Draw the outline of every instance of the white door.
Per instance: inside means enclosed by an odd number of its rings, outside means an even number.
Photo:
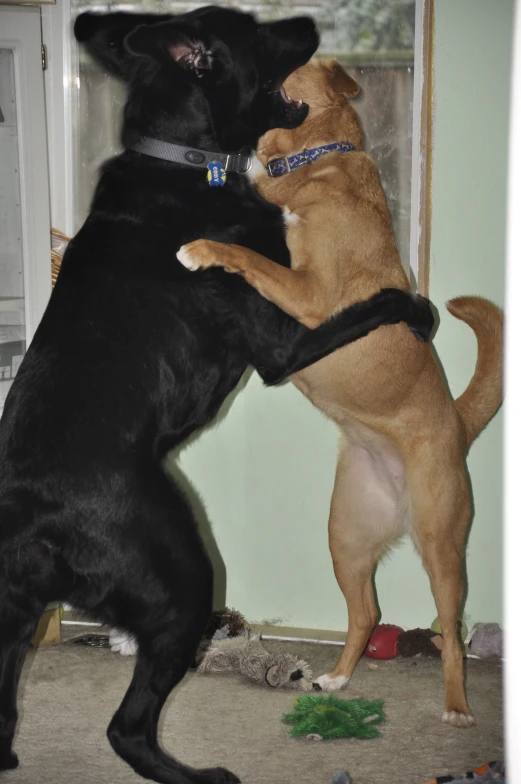
[[[0,415],[9,388],[45,308],[51,290],[49,189],[40,12],[38,7],[0,6]]]

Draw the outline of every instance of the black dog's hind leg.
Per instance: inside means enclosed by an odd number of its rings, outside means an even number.
[[[108,728],[108,737],[115,751],[142,776],[164,784],[231,784],[241,781],[225,768],[214,768],[199,770],[184,766],[162,750],[158,743],[157,732],[160,713],[166,699],[172,690],[184,676],[196,653],[197,643],[187,646],[185,623],[187,619],[180,619],[180,629],[176,625],[164,630],[144,648],[140,645],[133,679],[122,703]]]
[[[127,565],[111,594],[123,597],[122,607],[115,609],[113,616],[114,623],[135,635],[138,643],[138,654],[133,678],[127,692],[108,729],[108,738],[115,751],[140,775],[162,784],[233,784],[240,780],[224,768],[198,770],[185,766],[161,749],[158,739],[158,721],[166,699],[187,672],[195,657],[199,643],[211,617],[213,588],[213,568],[200,539],[188,505],[163,475],[150,485],[140,504],[140,523],[131,527],[134,532],[132,552],[125,546]],[[115,608],[109,597],[108,612]]]
[[[0,598],[0,770],[12,769],[18,765],[18,758],[12,750],[12,745],[18,716],[17,711],[17,691],[22,667],[32,638],[34,634],[45,603],[35,600],[29,603],[16,601],[7,589]]]

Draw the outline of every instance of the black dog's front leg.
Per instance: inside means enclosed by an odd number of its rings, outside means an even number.
[[[424,342],[428,340],[434,324],[434,316],[427,298],[390,288],[381,291],[369,299],[355,304],[313,330],[308,329],[285,314],[275,329],[276,334],[272,333],[268,336],[257,331],[250,332],[249,341],[252,351],[252,363],[263,380],[268,385],[274,385],[321,359],[342,346],[360,339],[379,326],[406,322],[416,338]],[[268,326],[270,318],[263,325]]]

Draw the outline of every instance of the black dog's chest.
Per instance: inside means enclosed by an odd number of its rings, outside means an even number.
[[[57,399],[52,380],[59,377],[63,400],[76,399],[80,393],[98,410],[111,413],[109,418],[114,431],[139,432],[142,425],[140,412],[153,402],[158,431],[168,436],[163,447],[169,448],[215,415],[221,403],[253,359],[254,346],[261,341],[271,347],[280,330],[271,305],[239,277],[219,269],[190,273],[177,259],[176,253],[183,244],[202,238],[243,245],[280,263],[289,264],[281,212],[258,196],[249,181],[232,176],[223,188],[210,189],[199,172],[182,172],[171,178],[159,170],[134,173],[117,159],[105,167],[89,218],[70,244],[48,308],[27,355],[20,377],[15,385],[19,400],[30,395],[33,362],[52,345],[54,358],[49,358],[45,378],[38,386],[39,402],[54,410]],[[65,410],[73,418],[73,411],[60,404],[62,427]]]
[[[166,418],[185,421],[188,431],[205,423],[250,363],[249,334],[257,318],[262,324],[267,303],[238,276],[230,275],[220,269],[189,273],[175,257],[182,244],[201,238],[241,244],[284,264],[289,261],[280,211],[259,198],[248,181],[229,182],[217,193],[203,182],[194,188],[192,182],[182,183],[186,176],[160,195],[157,181],[154,196],[147,194],[146,182],[132,193],[124,188],[102,188],[90,217],[70,245],[49,308],[35,339],[34,350],[43,345],[58,345],[74,377],[82,378],[85,387],[93,377],[105,383],[95,391],[108,408],[117,389],[106,382],[109,374],[126,388],[129,405],[139,408],[139,390],[162,398]],[[140,221],[117,220],[117,216],[133,214],[140,210]],[[113,212],[108,218],[104,202],[110,200]],[[179,387],[189,381],[189,385],[181,396]],[[172,430],[165,420],[160,430]]]
[[[158,235],[163,235],[175,254],[181,245],[201,238],[242,245],[266,256],[277,263],[289,266],[290,260],[284,237],[284,225],[280,209],[261,198],[245,175],[229,174],[227,181],[223,186],[212,187],[207,184],[204,170],[179,170],[173,181],[169,196],[159,206],[155,200],[153,222]]]

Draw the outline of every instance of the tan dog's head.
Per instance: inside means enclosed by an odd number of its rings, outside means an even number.
[[[277,129],[267,132],[259,141],[257,154],[262,163],[266,164],[271,158],[287,155],[308,148],[337,141],[349,142],[361,150],[363,135],[357,115],[347,99],[358,95],[359,87],[353,78],[349,76],[337,61],[331,60],[314,60],[292,73],[284,83],[286,94],[295,100],[301,99],[310,105],[310,110],[302,125],[294,129]]]

